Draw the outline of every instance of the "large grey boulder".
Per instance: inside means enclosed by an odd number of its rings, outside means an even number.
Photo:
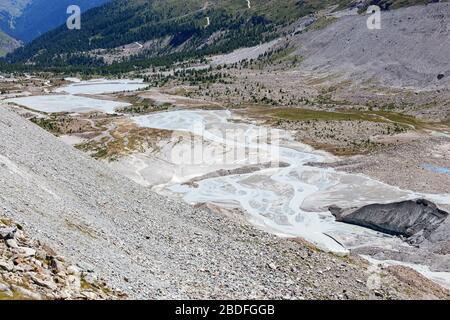
[[[401,235],[409,238],[415,236],[414,238],[428,239],[431,235],[444,221],[448,217],[449,213],[440,209],[432,202],[422,199],[412,200],[386,204],[373,204],[358,208],[343,209],[333,206],[329,208],[331,213],[336,217],[337,221],[358,225],[393,235]]]

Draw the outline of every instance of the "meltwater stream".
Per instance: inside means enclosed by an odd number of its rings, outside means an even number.
[[[346,252],[350,249],[366,245],[399,246],[407,246],[400,239],[364,228],[337,222],[327,209],[331,205],[346,207],[360,206],[375,203],[387,203],[422,197],[440,204],[450,204],[450,195],[420,194],[390,186],[363,175],[351,174],[336,171],[329,168],[320,168],[307,165],[307,163],[327,161],[331,156],[294,141],[287,132],[276,130],[269,136],[275,136],[270,143],[261,137],[261,132],[268,133],[260,127],[239,121],[228,111],[181,110],[148,115],[132,118],[137,125],[144,127],[190,133],[202,137],[204,146],[210,144],[220,144],[224,148],[203,154],[203,161],[216,163],[212,170],[217,170],[217,163],[226,158],[222,168],[238,167],[271,161],[285,164],[284,165],[249,173],[223,176],[201,180],[194,185],[180,183],[180,177],[165,185],[165,189],[180,196],[187,202],[192,204],[209,202],[219,206],[244,209],[250,221],[257,226],[281,236],[301,237],[324,249],[336,252]],[[182,149],[186,155],[193,148],[197,148],[192,141],[180,141],[177,147]],[[182,167],[189,166],[190,178],[195,164],[178,163]],[[202,149],[195,149],[194,157],[198,157]],[[204,166],[202,172],[198,176],[204,175]]]
[[[131,171],[131,177],[146,185],[152,185],[156,182],[165,184],[154,187],[156,191],[178,196],[191,204],[210,202],[222,207],[243,209],[248,219],[256,225],[280,236],[301,237],[326,250],[345,253],[350,249],[367,245],[398,250],[409,246],[397,238],[363,228],[336,222],[327,207],[334,204],[342,207],[359,206],[376,202],[381,203],[423,197],[439,204],[450,204],[450,195],[423,195],[389,186],[365,176],[338,172],[330,169],[308,166],[308,162],[321,162],[329,160],[331,156],[294,141],[287,132],[272,129],[270,143],[264,137],[267,133],[263,128],[245,123],[228,111],[179,110],[132,118],[139,126],[174,131],[174,137],[170,142],[162,141],[160,150],[155,150],[150,157],[144,154],[133,155],[130,162],[125,161],[122,171],[125,175]],[[89,112],[93,110],[114,114],[116,109],[128,105],[122,102],[99,100],[78,95],[92,95],[139,89],[147,86],[140,80],[112,80],[100,79],[84,82],[77,79],[66,79],[74,83],[57,90],[52,94],[39,97],[19,98],[11,102],[44,112]],[[427,266],[407,265],[450,289],[450,273],[432,272]],[[224,169],[245,168],[238,174],[205,179],[193,184],[182,184],[195,177],[203,177],[206,173]],[[244,171],[247,165],[263,164],[269,162],[277,162],[283,165],[267,169]],[[179,156],[185,154],[203,160],[198,163]],[[383,261],[383,264],[407,264],[396,261]],[[184,139],[191,134],[198,138],[191,141]]]

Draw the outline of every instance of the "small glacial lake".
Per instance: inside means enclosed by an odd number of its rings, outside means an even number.
[[[70,112],[82,113],[96,111],[103,112],[109,114],[114,114],[117,109],[130,106],[129,103],[109,100],[90,98],[91,97],[79,96],[80,94],[89,95],[104,94],[117,92],[134,91],[144,88],[148,86],[142,79],[121,79],[115,80],[99,79],[84,81],[74,78],[65,78],[73,83],[53,91],[59,94],[53,95],[33,96],[14,98],[5,101],[20,105],[36,111],[49,113]]]
[[[436,166],[429,164],[423,164],[422,167],[423,168],[427,170],[435,173],[444,174],[450,174],[450,168]]]

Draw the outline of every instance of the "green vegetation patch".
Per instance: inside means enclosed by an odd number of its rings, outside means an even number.
[[[263,113],[269,116],[282,119],[295,121],[318,120],[327,120],[344,121],[359,120],[372,121],[381,122],[378,118],[362,113],[355,113],[351,112],[347,113],[341,112],[334,112],[315,110],[306,109],[288,108],[281,108],[277,109],[270,109]]]
[[[280,119],[294,121],[322,120],[331,121],[365,121],[389,123],[395,123],[403,127],[413,127],[416,129],[422,129],[426,127],[427,123],[411,116],[393,112],[383,111],[355,111],[351,110],[333,111],[325,111],[308,109],[290,108],[276,108],[264,109],[262,108],[257,111],[262,115]]]
[[[54,118],[51,119],[47,118],[32,118],[31,121],[47,131],[57,135],[61,134],[61,132],[57,123],[57,120]]]
[[[406,125],[413,126],[417,129],[419,129],[423,127],[425,123],[416,118],[412,116],[407,115],[394,112],[384,111],[371,111],[367,112],[363,112],[369,116],[374,115],[384,118],[382,119],[387,119],[387,122],[391,121],[397,123]]]

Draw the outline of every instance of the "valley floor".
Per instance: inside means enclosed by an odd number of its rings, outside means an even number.
[[[44,72],[34,75],[0,74],[0,299],[394,299],[450,299],[450,217],[450,170],[450,144],[449,3],[409,6],[398,10],[383,10],[383,28],[371,31],[359,10],[334,11],[337,7],[325,9],[279,27],[278,39],[234,52],[139,70],[118,75],[118,79],[86,79],[67,78]],[[184,34],[128,44],[109,49],[75,53],[79,43],[72,43],[71,55],[48,56],[41,50],[22,62],[27,65],[42,62],[100,58],[109,64],[134,55],[139,64],[144,57],[176,59],[170,53],[183,56],[194,42],[196,49],[212,49],[208,44],[218,40],[221,48],[228,46],[226,26],[202,44],[194,36],[177,46]],[[133,61],[95,69],[80,67],[88,75],[96,70],[116,72]],[[93,42],[118,44],[121,40],[106,37]],[[197,13],[216,9],[209,1]],[[206,28],[215,27],[216,18],[210,16]],[[137,20],[125,18],[123,26],[133,26]],[[253,35],[252,27],[241,34]],[[30,52],[41,45],[37,39]],[[248,1],[249,9],[260,7]],[[9,40],[8,50],[17,45]],[[62,62],[53,67],[62,71]],[[231,137],[222,134],[233,130]]]
[[[180,202],[163,198],[119,175],[103,164],[87,157],[12,112],[0,108],[0,125],[1,145],[0,170],[2,215],[15,220],[36,237],[62,253],[82,270],[91,270],[105,278],[111,286],[119,288],[133,298],[206,298],[303,299],[430,298],[445,298],[447,293],[430,285],[424,287],[419,284],[426,280],[414,272],[416,281],[412,286],[397,279],[391,269],[372,270],[361,258],[350,256],[342,257],[320,251],[300,240],[281,239],[257,230],[249,225],[203,209],[194,209]],[[366,284],[373,272],[380,282],[373,288]]]
[[[166,167],[147,172],[155,181],[141,181],[142,186],[118,174],[121,159],[129,156],[138,157],[140,153],[160,152],[160,143],[170,137],[169,131],[138,127],[127,119],[131,116],[178,109],[223,109],[227,107],[245,123],[266,125],[297,132],[295,136],[299,141],[344,157],[325,165],[354,173],[362,173],[395,186],[426,193],[449,193],[449,174],[442,173],[442,169],[449,168],[447,128],[440,114],[432,119],[421,120],[394,111],[360,109],[358,102],[346,107],[329,100],[324,104],[313,103],[295,108],[291,106],[276,107],[252,103],[222,84],[213,85],[205,96],[204,89],[173,83],[165,87],[134,93],[95,96],[132,104],[123,110],[128,116],[90,112],[69,116],[65,114],[49,115],[14,105],[0,107],[0,171],[2,215],[22,224],[38,239],[50,245],[82,270],[92,270],[133,298],[359,299],[450,298],[449,293],[410,268],[399,266],[386,267],[369,264],[357,255],[340,256],[322,251],[302,240],[277,238],[248,224],[241,210],[227,210],[210,205],[194,208],[182,202],[157,195],[149,190],[170,175]],[[9,88],[8,99],[26,88],[34,95],[55,88],[49,83],[43,90],[24,81],[6,84]],[[15,114],[19,113],[59,137],[63,142]],[[432,137],[427,130],[436,122],[443,127]],[[312,91],[311,101],[320,97],[320,90],[308,84]],[[66,142],[89,154],[102,161],[96,161],[71,147]],[[247,92],[257,91],[253,88],[249,79]],[[235,70],[230,70],[230,78],[236,76]]]

